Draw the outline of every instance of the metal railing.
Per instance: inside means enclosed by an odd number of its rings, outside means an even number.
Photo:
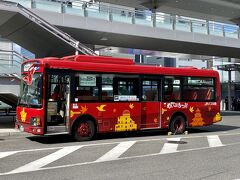
[[[196,33],[226,37],[238,39],[240,38],[239,34],[239,26],[232,24],[228,24],[217,22],[199,19],[168,14],[157,12],[158,13],[153,13],[149,11],[142,11],[136,10],[132,8],[118,8],[118,7],[97,2],[93,3],[78,0],[64,1],[59,1],[35,0],[12,0],[10,1],[19,3],[28,8],[38,9],[43,10],[75,15],[80,16],[87,17],[91,17],[105,20],[113,22],[119,22],[131,24],[135,24],[157,28],[162,28],[172,30],[177,30]]]
[[[84,53],[82,54],[91,55],[97,55],[94,51],[78,41],[72,37],[68,34],[60,30],[60,29],[49,23],[34,13],[25,7],[24,6],[24,2],[22,6],[19,2],[18,0],[17,2],[11,1],[3,1],[0,3],[10,6],[15,6],[19,8],[21,14],[23,15],[49,32],[63,41],[71,46],[75,49],[76,49],[76,53],[78,54],[78,51]],[[35,1],[28,1],[31,3],[31,7],[32,7],[36,6],[37,8]],[[27,2],[26,0],[25,2]]]
[[[28,58],[15,51],[5,50],[0,49],[0,73],[2,77],[5,73],[6,76],[13,74],[12,75],[20,76],[21,68],[21,63],[26,60],[28,59]]]

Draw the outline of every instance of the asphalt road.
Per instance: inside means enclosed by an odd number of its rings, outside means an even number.
[[[170,180],[183,179],[225,179],[227,180],[240,179],[240,116],[224,116],[222,122],[212,126],[200,128],[190,129],[188,135],[166,136],[167,132],[163,131],[132,133],[106,134],[98,136],[96,140],[87,142],[74,142],[69,136],[63,135],[45,137],[33,136],[22,136],[0,137],[0,180],[22,179],[26,180],[51,179],[65,180],[82,179],[144,179],[166,179]]]

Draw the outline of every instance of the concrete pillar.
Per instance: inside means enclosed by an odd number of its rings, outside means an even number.
[[[156,9],[153,9],[152,12],[151,17],[152,15],[152,19],[153,25],[152,23],[153,27],[156,27]]]
[[[139,54],[135,54],[135,62],[138,63],[144,63],[144,55]]]
[[[62,1],[61,4],[61,13],[65,13],[66,11],[66,9],[64,8],[66,8],[64,3]]]
[[[31,8],[36,8],[36,4],[35,0],[31,0]]]
[[[231,107],[232,103],[231,94],[231,72],[229,69],[228,74],[228,110],[232,110]],[[231,62],[231,58],[228,58],[228,62]]]
[[[193,23],[190,19],[190,32],[193,32]]]
[[[213,60],[207,60],[207,69],[212,69],[213,67]]]
[[[175,30],[176,28],[176,16],[171,15],[172,21],[172,30]]]
[[[210,35],[210,30],[209,27],[210,29],[209,25],[209,21],[206,22],[207,34]]]

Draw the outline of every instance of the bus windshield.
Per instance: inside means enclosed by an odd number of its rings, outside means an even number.
[[[28,86],[26,82],[22,80],[21,83],[21,91],[20,96],[19,105],[21,105],[29,107],[41,107],[42,105],[42,93],[41,89],[42,85],[42,74],[38,73],[34,73],[32,79],[32,84]]]

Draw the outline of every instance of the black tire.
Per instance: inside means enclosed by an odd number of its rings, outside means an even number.
[[[170,123],[169,127],[170,131],[174,134],[181,134],[185,132],[186,126],[186,122],[184,117],[180,115],[176,116],[174,116]]]
[[[92,120],[86,119],[83,119],[79,120],[75,123],[73,131],[73,135],[76,141],[88,141],[93,139],[96,133],[96,128]]]

